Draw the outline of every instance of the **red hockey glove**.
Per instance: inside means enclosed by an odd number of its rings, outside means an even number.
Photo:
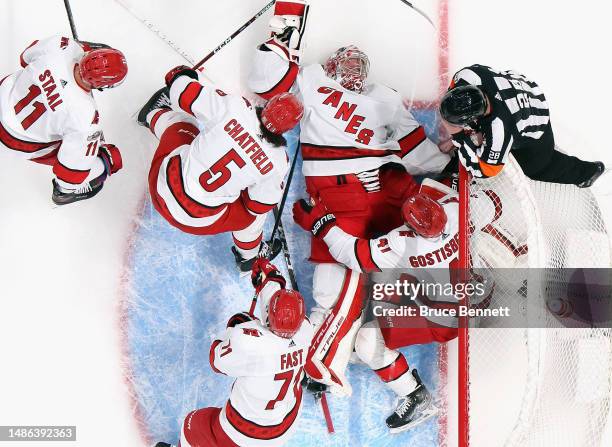
[[[105,144],[100,147],[98,153],[98,157],[101,158],[104,164],[107,175],[110,176],[115,173],[119,171],[123,167],[121,154],[119,150],[115,145],[111,144]]]
[[[313,236],[320,238],[323,238],[327,233],[336,223],[336,218],[334,214],[328,211],[326,207],[320,202],[313,206],[305,200],[302,199],[294,203],[293,208],[293,217],[295,222],[304,230],[312,232]]]
[[[181,76],[187,76],[197,81],[198,79],[198,75],[196,71],[189,67],[184,65],[180,65],[171,69],[165,76],[165,83],[169,88],[175,80]]]
[[[278,269],[266,258],[257,258],[253,264],[251,276],[252,283],[257,293],[260,293],[269,281],[277,282],[284,289],[286,285],[286,281]]]
[[[227,328],[234,327],[240,324],[248,322],[257,319],[249,314],[250,313],[245,312],[241,312],[235,314],[231,316],[227,323]]]

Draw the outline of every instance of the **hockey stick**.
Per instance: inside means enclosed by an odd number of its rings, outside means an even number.
[[[71,6],[69,0],[64,0],[64,3],[69,22],[72,34],[74,40],[78,41],[78,36],[77,32],[72,13]]]
[[[300,291],[292,262],[284,228],[282,221],[282,215],[295,169],[300,147],[298,142],[288,177],[286,188],[283,197],[279,206],[274,208],[275,223],[270,240],[272,240],[278,231],[278,237],[281,243],[290,282],[293,290]],[[333,422],[327,401],[326,394],[323,392],[315,395],[315,401],[320,401],[328,432],[331,434],[335,433]],[[255,294],[251,304],[250,314],[254,315],[255,308],[258,296]]]
[[[273,242],[274,237],[277,231],[281,228],[283,236],[281,240],[285,254],[285,259],[287,259],[288,253],[286,241],[284,238],[284,230],[281,226],[281,218],[288,194],[293,176],[299,152],[300,144],[297,143],[292,163],[283,195],[280,204],[274,208],[275,223],[268,243],[264,242],[261,247],[258,253],[258,257],[270,257],[270,246]],[[258,297],[258,293],[255,293],[252,300],[249,314],[254,315]],[[292,283],[295,282],[295,276],[294,274]]]
[[[275,4],[275,0],[272,0],[262,9],[250,19],[230,36],[195,65],[193,68],[196,69],[200,67],[222,49],[236,37],[241,33],[253,23]]]
[[[403,3],[411,8],[416,12],[423,17],[436,29],[436,26],[430,17],[421,9],[415,6],[413,3],[406,0],[399,0]]]
[[[188,62],[192,65],[194,64],[194,58],[190,56],[187,52],[182,49],[169,39],[165,33],[158,28],[155,24],[148,20],[141,17],[137,14],[121,0],[114,0],[133,17],[138,21],[145,26],[152,32],[161,40],[163,41],[182,57]]]

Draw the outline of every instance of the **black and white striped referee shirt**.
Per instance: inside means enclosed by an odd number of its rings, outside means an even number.
[[[454,144],[459,148],[460,161],[474,177],[489,177],[499,174],[511,149],[520,147],[530,141],[538,140],[542,137],[550,122],[549,109],[544,94],[538,85],[524,76],[513,71],[497,71],[484,65],[474,65],[462,69],[456,73],[451,84],[451,88],[468,84],[480,87],[487,96],[492,108],[491,114],[479,119],[478,131],[482,132],[484,138],[482,146],[478,147],[468,136],[463,134],[453,135]]]

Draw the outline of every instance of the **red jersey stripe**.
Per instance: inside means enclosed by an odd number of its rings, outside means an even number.
[[[275,204],[267,204],[251,199],[249,195],[248,196],[248,191],[242,191],[241,198],[246,208],[250,211],[255,214],[264,214],[268,212],[274,208]]]
[[[263,234],[260,234],[258,238],[256,240],[249,242],[245,242],[238,240],[234,235],[233,238],[234,244],[239,248],[244,250],[248,250],[253,249],[259,247],[261,243],[263,238]]]
[[[360,266],[362,271],[366,272],[381,271],[381,270],[376,264],[373,259],[370,245],[370,241],[365,239],[357,239],[355,243],[354,250],[356,258]]]
[[[59,144],[61,140],[44,143],[38,143],[21,140],[11,135],[0,123],[0,140],[3,144],[9,148],[20,152],[31,153]]]
[[[269,90],[265,92],[258,93],[261,97],[267,100],[271,99],[275,96],[282,93],[288,92],[291,88],[295,81],[299,72],[299,66],[291,61],[287,71],[285,74],[277,84]]]
[[[209,353],[209,362],[212,369],[215,373],[223,374],[219,369],[215,367],[214,363],[215,355],[215,350],[218,345],[222,343],[222,341],[220,340],[214,340],[212,344],[211,345]]]
[[[192,109],[193,104],[197,99],[201,93],[203,86],[197,82],[190,82],[185,89],[179,96],[179,105],[181,109],[194,116]]]
[[[27,47],[26,47],[20,55],[20,64],[22,68],[24,68],[28,65],[24,59],[24,53],[30,48],[35,45],[39,42],[39,40],[35,40]]]
[[[347,147],[321,146],[314,145],[312,144],[302,143],[301,147],[303,159],[306,160],[341,160],[372,157],[382,157],[394,154],[400,154],[396,151],[386,150],[379,150],[363,148]]]
[[[53,168],[53,172],[57,177],[59,179],[65,182],[77,185],[83,183],[89,174],[90,170],[78,170],[69,168],[57,161]]]
[[[403,158],[414,149],[419,145],[427,139],[426,135],[423,127],[418,127],[413,131],[409,134],[402,138],[398,141],[401,149],[400,153],[400,157]]]

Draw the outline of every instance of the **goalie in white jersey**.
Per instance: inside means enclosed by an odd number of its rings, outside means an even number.
[[[149,175],[149,186],[153,204],[159,213],[172,225],[191,234],[208,235],[232,231],[235,245],[234,254],[241,270],[248,272],[262,242],[262,230],[267,214],[282,198],[288,165],[285,140],[281,135],[298,124],[304,108],[293,94],[278,95],[263,108],[254,108],[247,99],[237,95],[229,95],[207,82],[200,82],[197,71],[180,65],[166,75],[167,88],[157,91],[139,113],[138,120],[141,125],[148,127],[160,141],[153,159]]]
[[[127,74],[127,64],[121,52],[106,45],[75,41],[66,37],[55,36],[34,42],[19,56],[22,69],[3,78],[0,82],[0,146],[16,154],[36,162],[53,166],[54,177],[52,199],[58,206],[90,198],[100,191],[107,177],[122,168],[121,154],[116,146],[105,143],[99,123],[99,114],[91,90],[96,89],[101,90],[119,85]]]
[[[258,258],[253,267],[252,278],[259,300],[261,321],[246,313],[239,313],[230,318],[225,333],[212,343],[210,350],[210,365],[215,372],[237,378],[232,385],[230,397],[223,408],[205,408],[189,413],[185,419],[181,434],[180,447],[271,447],[284,445],[293,432],[302,404],[302,382],[304,365],[314,329],[305,316],[304,300],[298,292],[285,289],[285,280],[277,269],[264,258]],[[169,447],[167,443],[158,443],[156,447]]]
[[[458,195],[453,189],[432,180],[425,180],[419,193],[405,201],[401,213],[405,223],[384,236],[369,240],[352,236],[337,225],[335,216],[320,203],[313,207],[303,200],[294,204],[294,219],[302,227],[327,244],[333,257],[340,263],[355,271],[362,272],[379,272],[388,269],[414,269],[410,272],[417,276],[419,269],[425,269],[422,274],[430,278],[434,276],[437,283],[449,283],[451,279],[451,269],[456,267],[459,247],[458,224]],[[400,399],[397,409],[386,421],[392,433],[406,430],[436,414],[431,395],[414,369],[411,375],[406,357],[397,349],[401,347],[434,342],[445,342],[457,337],[457,320],[452,318],[415,318],[408,322],[402,317],[391,323],[383,316],[361,326],[357,334],[355,348],[357,354]],[[458,303],[431,296],[427,297],[420,296],[416,298],[418,305],[434,307],[456,307]],[[319,361],[312,351],[307,362]],[[351,350],[337,354],[346,357],[350,356]],[[344,371],[333,371],[338,375],[344,375]]]
[[[300,124],[300,140],[307,191],[312,198],[325,204],[336,216],[340,225],[350,233],[365,238],[387,232],[401,224],[399,211],[405,198],[415,193],[419,188],[411,175],[440,172],[451,159],[426,137],[424,130],[411,115],[398,92],[380,84],[368,82],[369,60],[365,53],[352,45],[340,48],[324,64],[300,65],[300,55],[309,6],[303,1],[277,1],[274,17],[271,22],[272,37],[256,49],[253,69],[249,78],[249,87],[265,99],[287,90],[296,93],[304,104],[305,112]],[[311,261],[319,263],[315,268],[313,294],[318,306],[311,317],[314,324],[323,328],[336,328],[340,323],[339,334],[348,333],[347,342],[352,343],[361,313],[358,303],[362,288],[359,273],[335,268],[335,261],[322,241],[314,238],[311,243]],[[340,322],[329,320],[340,305],[353,306],[346,314],[352,316]],[[336,359],[332,344],[332,349],[322,354],[326,358],[321,368],[330,368]],[[349,395],[350,390],[343,378],[331,375],[331,379]],[[330,375],[328,371],[309,371],[314,379],[321,380]],[[317,334],[314,342],[326,338],[326,334]]]

